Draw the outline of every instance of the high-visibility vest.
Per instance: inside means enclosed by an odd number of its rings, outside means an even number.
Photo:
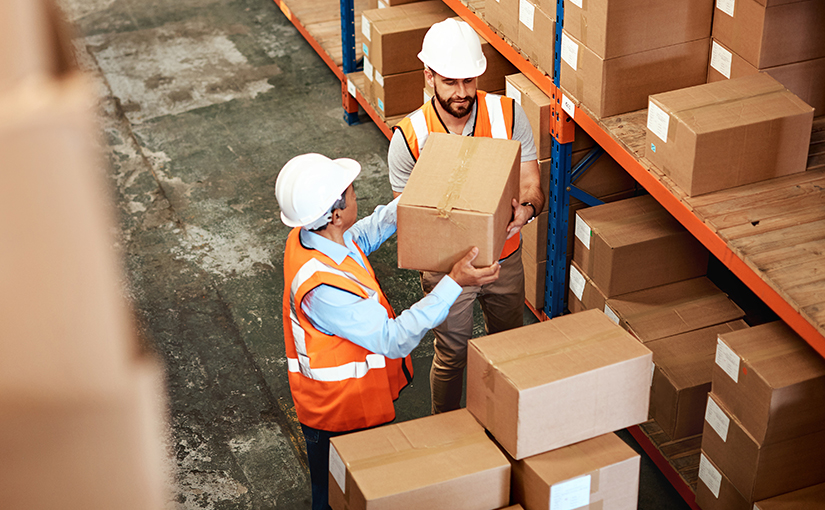
[[[515,110],[513,98],[477,91],[477,113],[473,133],[473,137],[486,137],[512,140]],[[420,153],[430,133],[450,133],[434,106],[435,96],[420,108],[400,121],[393,129],[400,130],[403,134],[410,153],[416,162],[419,157]],[[499,259],[507,258],[519,248],[520,236],[514,236],[506,241]]]
[[[344,338],[324,333],[314,327],[300,306],[302,300],[309,291],[323,284],[335,287],[366,299],[374,299],[385,308],[389,317],[394,318],[395,314],[382,290],[368,261],[359,247],[359,251],[366,265],[366,269],[348,256],[340,265],[319,251],[304,247],[300,240],[300,227],[290,231],[286,245],[284,260],[285,288],[283,302],[284,333],[289,382],[299,422],[313,428],[335,432],[347,431],[365,428],[389,422],[395,418],[394,402],[401,390],[411,381],[413,370],[411,358],[391,359],[371,352]]]

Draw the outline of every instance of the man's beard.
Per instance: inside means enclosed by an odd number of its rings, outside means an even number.
[[[445,111],[457,118],[461,118],[468,115],[472,110],[476,98],[475,96],[471,96],[464,98],[452,98],[445,100],[435,89],[435,97]],[[467,106],[457,107],[452,103],[464,100],[469,100]]]

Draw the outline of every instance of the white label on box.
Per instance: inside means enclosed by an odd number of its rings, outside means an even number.
[[[362,23],[361,31],[365,38],[369,41],[371,41],[371,25],[369,20],[362,14],[361,24]]]
[[[721,474],[707,459],[702,453],[701,455],[699,469],[699,477],[711,491],[718,500],[722,478]]]
[[[561,100],[562,110],[564,111],[569,115],[571,119],[575,119],[575,105],[572,100],[568,98],[565,94],[562,94],[562,102]]]
[[[591,474],[556,484],[550,487],[550,501],[549,510],[572,510],[590,504],[590,496]]]
[[[572,4],[573,4],[580,8],[583,8],[583,1],[581,0],[570,0]]]
[[[604,312],[610,320],[614,322],[617,326],[618,324],[619,326],[620,320],[617,314],[606,304],[605,305]]]
[[[378,97],[377,102],[378,107],[383,113],[385,110],[383,101],[379,98]]]
[[[562,33],[561,52],[562,60],[566,62],[574,71],[577,70],[578,54],[579,49],[578,44],[568,37],[566,34]]]
[[[720,366],[726,374],[727,374],[732,378],[734,382],[738,383],[738,378],[740,359],[738,355],[719,338],[718,339],[715,360],[716,364]]]
[[[590,249],[590,239],[592,235],[592,231],[586,223],[580,216],[576,215],[575,230],[575,234],[577,238],[581,241],[585,248]]]
[[[376,82],[382,87],[384,87],[384,80],[382,74],[380,73],[376,70],[374,70],[374,74],[375,82]]]
[[[526,0],[520,0],[519,5],[519,21],[530,30],[533,31],[534,22],[535,14],[535,6]]]
[[[586,283],[584,276],[572,265],[570,267],[570,277],[569,288],[577,298],[581,301]]]
[[[716,5],[717,9],[718,9],[732,17],[734,16],[735,0],[717,0]]]
[[[374,69],[371,63],[368,58],[364,57],[364,73],[367,79],[371,82],[373,81],[373,75]]]
[[[727,78],[730,79],[731,71],[732,53],[724,48],[715,41],[713,41],[712,46],[711,62],[710,63],[711,67],[715,69]]]
[[[356,97],[357,93],[356,87],[354,83],[348,77],[347,82],[347,90],[350,95],[354,97]]]
[[[389,6],[388,4],[380,0],[378,2],[378,7],[379,9],[388,8]]]
[[[708,423],[716,432],[725,443],[730,423],[730,420],[718,405],[712,398],[708,397],[708,401],[706,409],[705,419]]]
[[[647,124],[647,129],[654,134],[664,142],[667,142],[669,123],[670,118],[667,113],[651,101],[649,101]]]
[[[362,43],[362,50],[364,55],[367,56],[369,55],[369,49],[366,43]]]
[[[330,443],[329,456],[329,471],[333,476],[343,493],[346,494],[346,467],[334,446]]]
[[[521,96],[522,96],[521,92],[508,81],[505,85],[505,95],[510,98],[514,99],[515,103],[521,104]]]

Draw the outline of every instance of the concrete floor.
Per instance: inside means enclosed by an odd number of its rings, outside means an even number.
[[[352,157],[364,166],[357,184],[359,212],[362,216],[391,199],[386,162],[387,140],[371,122],[349,127],[342,120],[339,82],[271,0],[61,0],[68,18],[77,25],[75,44],[82,67],[90,75],[100,99],[102,149],[108,158],[112,195],[119,217],[117,248],[122,251],[125,270],[124,288],[133,305],[145,343],[157,352],[167,367],[170,405],[170,449],[175,476],[167,509],[309,509],[309,488],[303,441],[295,416],[286,377],[281,314],[283,245],[288,231],[280,222],[273,190],[278,169],[294,154],[317,151],[331,157]],[[396,269],[394,238],[370,258],[395,309],[403,310],[422,296],[416,273]],[[401,421],[429,414],[428,373],[433,344],[429,335],[414,353],[416,376],[411,388],[404,391],[396,406]],[[687,508],[659,473],[644,460],[640,509]],[[526,310],[525,321],[534,320]]]

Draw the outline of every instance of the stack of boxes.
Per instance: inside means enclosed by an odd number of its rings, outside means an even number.
[[[555,46],[553,42],[557,31],[556,18],[556,0],[486,0],[485,5],[485,19],[489,25],[495,29],[514,46],[520,49],[521,53],[536,67],[552,78],[554,73],[554,64]]]
[[[712,389],[707,402],[696,502],[704,509],[749,510],[760,507],[755,502],[825,482],[825,406],[825,363],[810,346],[782,322],[776,322],[719,335],[712,380]],[[775,508],[770,503],[764,508]]]

